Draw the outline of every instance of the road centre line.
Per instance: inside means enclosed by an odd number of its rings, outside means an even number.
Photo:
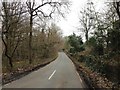
[[[54,74],[55,74],[56,70],[54,70],[54,71],[50,76],[48,79],[49,81],[51,79]]]

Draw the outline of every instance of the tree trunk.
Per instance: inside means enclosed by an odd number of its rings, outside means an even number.
[[[85,35],[86,39],[86,43],[88,40],[88,32],[86,32]]]
[[[2,40],[4,44],[5,48],[5,56],[8,58],[10,67],[13,68],[12,58],[8,55],[8,48],[6,43],[5,42],[3,38],[3,33],[2,36]]]
[[[10,67],[13,68],[12,58],[10,58],[10,56],[8,54],[8,48],[7,44],[4,39],[3,30],[3,24],[2,26],[2,34],[1,35],[2,41],[5,47],[4,46],[5,50],[5,56],[8,58]],[[6,39],[8,42],[7,38],[8,40],[8,36],[6,34]]]
[[[30,17],[30,29],[29,42],[29,62],[31,65],[32,61],[32,26],[33,22],[32,15]]]
[[[12,69],[13,67],[12,58],[10,57],[8,57],[9,61],[9,64]]]
[[[120,2],[116,2],[117,6],[116,8],[117,14],[119,18],[120,21]]]

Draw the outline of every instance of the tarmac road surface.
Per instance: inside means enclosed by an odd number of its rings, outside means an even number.
[[[59,52],[58,58],[54,61],[44,67],[33,72],[19,79],[7,84],[2,87],[4,88],[85,88],[85,86],[83,82],[77,72],[74,65],[67,55],[63,52]]]

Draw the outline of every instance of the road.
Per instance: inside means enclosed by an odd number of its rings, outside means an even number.
[[[78,74],[73,63],[72,62],[65,53],[61,52],[60,52],[57,59],[46,66],[25,76],[17,80],[3,86],[3,88],[85,88],[85,87],[82,80],[81,79]]]

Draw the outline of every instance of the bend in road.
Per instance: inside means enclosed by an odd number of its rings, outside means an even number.
[[[57,59],[46,66],[25,76],[22,78],[7,84],[2,87],[5,88],[85,88],[85,87],[81,79],[77,73],[77,72],[74,65],[67,55],[65,53],[61,52],[60,52],[58,57]]]

